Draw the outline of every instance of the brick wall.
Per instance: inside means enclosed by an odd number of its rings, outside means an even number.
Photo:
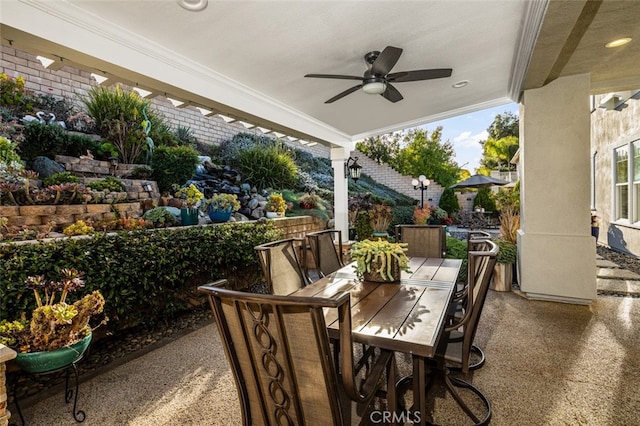
[[[26,88],[35,92],[51,95],[58,98],[63,97],[68,101],[82,108],[81,96],[85,96],[92,87],[97,85],[90,72],[69,66],[64,66],[59,71],[54,71],[44,68],[34,55],[5,45],[0,45],[0,72],[5,73],[12,78],[23,76],[26,81]],[[205,117],[193,106],[175,108],[165,96],[158,96],[150,100],[154,109],[158,111],[174,129],[179,126],[190,128],[192,134],[203,143],[211,145],[216,145],[231,138],[237,133],[244,132],[262,135],[261,131],[257,128],[247,129],[239,122],[227,123],[217,116]],[[285,138],[285,142],[294,147],[308,151],[317,156],[329,157],[329,148],[320,144],[308,147],[297,142],[291,142]],[[124,88],[130,88],[123,84]]]
[[[379,164],[359,151],[356,150],[351,152],[351,157],[358,157],[358,162],[363,168],[361,172],[371,177],[374,180],[383,184],[394,190],[418,201],[422,198],[420,190],[414,190],[411,182],[414,177],[408,176],[404,176],[385,164]],[[424,194],[424,201],[431,205],[439,205],[439,201],[444,188],[436,182],[431,182]]]
[[[5,374],[6,370],[6,362],[16,357],[16,352],[9,348],[1,344],[0,345],[0,426],[7,426],[10,418],[11,414],[7,408],[7,397],[6,378]]]

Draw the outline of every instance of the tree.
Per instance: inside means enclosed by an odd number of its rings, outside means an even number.
[[[357,143],[355,148],[380,164],[384,163],[391,164],[401,148],[399,142],[402,137],[402,132],[395,132],[379,136],[371,137]]]
[[[519,117],[513,113],[506,110],[503,114],[497,114],[489,128],[487,130],[490,139],[498,140],[507,137],[512,136],[519,137]]]
[[[439,207],[446,211],[451,217],[451,214],[460,210],[460,207],[458,199],[453,188],[447,188],[443,192],[440,199],[439,203]]]
[[[510,162],[511,159],[518,149],[519,145],[519,141],[517,137],[513,136],[509,136],[499,139],[490,139],[485,142],[483,146],[484,150],[481,165],[491,170],[512,170],[513,168]]]
[[[438,126],[430,135],[426,129],[417,128],[407,133],[404,139],[405,147],[401,148],[391,166],[404,175],[418,176],[423,174],[428,178],[433,180],[441,185],[446,187],[451,185],[457,181],[459,171],[459,167],[452,159],[455,154],[452,144],[448,141],[443,143],[441,140],[442,132],[442,127]]]

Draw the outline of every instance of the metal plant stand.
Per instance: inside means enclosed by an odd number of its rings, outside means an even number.
[[[18,379],[20,375],[24,375],[33,381],[37,381],[37,376],[53,374],[65,370],[65,403],[69,404],[73,398],[73,409],[72,414],[75,421],[79,423],[84,422],[86,415],[84,411],[77,409],[78,392],[79,388],[79,382],[77,364],[81,359],[81,358],[66,366],[58,369],[37,373],[29,373],[22,371],[19,372],[13,387],[13,399],[20,421],[20,426],[25,426],[24,418],[18,402],[17,389],[19,381]],[[74,387],[70,389],[69,382],[69,378],[72,372],[75,383]],[[14,423],[10,423],[9,426],[18,426]]]

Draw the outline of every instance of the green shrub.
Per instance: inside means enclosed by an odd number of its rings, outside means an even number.
[[[499,252],[497,258],[497,263],[505,263],[503,264],[515,263],[517,258],[517,246],[509,241],[502,239],[496,239],[492,240],[499,246]]]
[[[110,319],[108,326],[113,329],[122,329],[142,323],[150,323],[167,318],[188,307],[188,301],[198,299],[197,286],[221,278],[228,278],[232,286],[254,285],[263,279],[254,246],[281,238],[281,231],[273,226],[273,221],[258,221],[199,227],[149,230],[104,234],[82,239],[59,239],[24,245],[8,244],[0,246],[0,261],[3,266],[3,277],[0,289],[0,319],[14,320],[35,307],[34,292],[25,288],[24,281],[29,275],[44,275],[46,279],[56,279],[62,267],[86,271],[84,292],[100,290],[106,299],[105,313]]]
[[[368,238],[372,235],[373,231],[370,222],[369,218],[368,211],[360,211],[357,216],[355,224],[355,229],[359,240],[363,240]]]
[[[17,147],[13,142],[8,139],[4,137],[0,136],[0,163],[3,163],[7,166],[22,168],[22,162],[19,155],[16,151]]]
[[[165,227],[175,225],[177,221],[173,214],[170,213],[166,208],[160,207],[156,207],[144,213],[143,218],[152,222],[155,227]]]
[[[198,159],[198,153],[192,148],[184,146],[171,147],[167,146],[160,146],[155,149],[152,161],[152,166],[153,170],[152,177],[157,183],[161,193],[170,192],[173,184],[181,186],[193,176]]]
[[[118,178],[113,176],[109,176],[103,179],[89,183],[90,184],[85,185],[95,191],[104,191],[106,190],[110,192],[121,192],[125,191],[125,186],[122,181]]]
[[[94,154],[98,154],[100,149],[100,142],[97,141],[85,135],[67,133],[65,143],[61,151],[56,153],[57,154],[78,157],[82,155],[86,155],[89,150]]]
[[[43,184],[45,187],[53,185],[58,185],[68,183],[80,183],[80,178],[74,175],[70,172],[62,172],[60,173],[56,173],[50,176],[43,179]]]
[[[487,211],[492,211],[490,212],[496,211],[496,204],[493,198],[490,188],[479,188],[476,196],[474,200],[474,206],[478,206],[483,208]]]
[[[238,166],[244,180],[255,186],[259,190],[270,188],[291,188],[295,186],[297,182],[298,169],[293,159],[284,145],[279,144],[269,147],[255,147],[240,152],[237,158]]]
[[[439,203],[439,207],[447,212],[450,217],[454,213],[459,211],[460,207],[458,199],[453,188],[445,188],[440,199]]]
[[[57,154],[63,151],[67,141],[66,131],[57,125],[53,125],[43,124],[36,121],[28,122],[24,127],[24,141],[19,145],[19,149],[22,159],[31,160],[38,156],[45,156],[51,159]]]

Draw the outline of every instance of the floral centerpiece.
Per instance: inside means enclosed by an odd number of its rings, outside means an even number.
[[[383,282],[399,282],[401,271],[411,272],[408,265],[408,258],[406,254],[407,248],[407,243],[393,243],[383,239],[376,240],[365,240],[354,243],[351,248],[350,253],[351,259],[357,263],[354,266],[357,275],[366,281]]]
[[[44,352],[57,352],[68,353],[72,356],[67,363],[56,367],[61,367],[69,364],[81,356],[91,340],[92,330],[88,323],[92,316],[102,313],[105,300],[100,291],[95,291],[86,295],[72,304],[67,303],[68,294],[84,286],[85,282],[83,278],[84,274],[73,269],[62,269],[60,281],[50,281],[41,276],[29,276],[25,282],[26,287],[33,290],[37,306],[33,311],[30,320],[0,321],[0,343],[10,347],[19,352],[15,362],[28,372],[40,372],[55,369],[51,365],[45,362],[44,366],[32,366],[29,361],[35,359],[31,355],[40,354]],[[74,347],[81,342],[83,350],[76,349],[69,351],[68,347]]]

